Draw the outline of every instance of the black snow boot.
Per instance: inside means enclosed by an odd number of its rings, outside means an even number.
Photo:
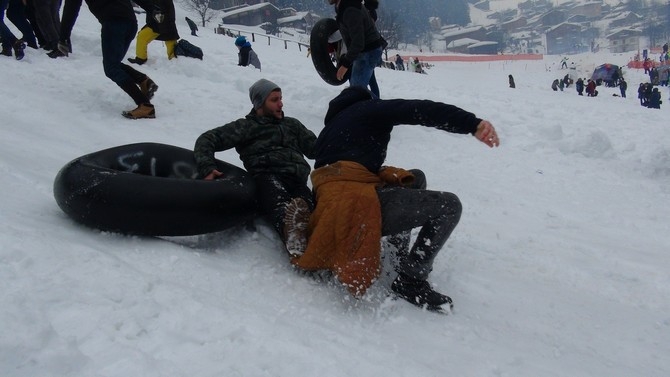
[[[13,47],[14,53],[16,60],[20,60],[24,58],[24,53],[25,45],[23,41],[19,39],[14,43]]]
[[[436,311],[446,309],[445,305],[449,304],[448,309],[454,308],[451,298],[433,290],[428,282],[424,280],[418,280],[402,275],[398,275],[391,286],[392,291],[399,297],[404,299],[412,304],[420,307],[424,307],[429,310]]]
[[[147,59],[143,59],[138,57],[133,57],[135,58],[128,58],[127,60],[131,63],[135,64],[142,65],[147,62]]]

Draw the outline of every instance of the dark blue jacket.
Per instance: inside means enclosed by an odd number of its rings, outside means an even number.
[[[426,100],[392,99],[388,100],[372,99],[369,90],[355,86],[344,89],[337,97],[330,101],[329,108],[324,121],[325,126],[318,137],[314,149],[315,169],[341,160],[352,161],[362,164],[372,172],[377,173],[385,161],[389,140],[394,126],[405,124],[432,127],[453,133],[465,134],[469,133],[474,134],[481,120],[471,113],[452,105]]]

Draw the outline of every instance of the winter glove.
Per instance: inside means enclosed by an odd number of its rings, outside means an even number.
[[[390,166],[385,166],[379,171],[378,175],[385,183],[390,184],[405,186],[409,186],[413,184],[415,177],[411,172],[404,169]]]

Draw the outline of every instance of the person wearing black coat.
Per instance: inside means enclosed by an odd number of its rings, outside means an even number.
[[[148,56],[147,48],[149,43],[155,40],[165,41],[168,60],[176,57],[174,51],[179,35],[176,26],[176,21],[175,10],[173,0],[153,0],[153,7],[151,12],[147,12],[146,25],[137,33],[136,50],[136,54],[135,58],[129,58],[128,61],[132,63],[141,65],[147,62]]]
[[[344,42],[347,48],[347,53],[340,58],[336,75],[338,80],[343,80],[348,71],[350,71],[349,84],[353,86],[361,86],[367,88],[374,76],[374,70],[382,59],[382,51],[387,44],[377,29],[373,17],[368,9],[362,5],[360,0],[327,0],[330,4],[335,5],[337,23]],[[378,89],[373,95],[379,97]]]
[[[619,82],[619,86],[621,95],[622,98],[626,98],[627,83],[623,77],[622,77]]]
[[[653,88],[653,89],[649,97],[648,108],[653,108],[660,109],[660,105],[662,104],[661,98],[661,94],[658,89],[659,88]]]
[[[346,185],[353,181],[357,190],[366,191],[365,185],[376,185],[375,180],[357,181],[346,175],[346,171],[354,169],[359,177],[363,174],[376,176],[382,172],[393,128],[400,125],[412,125],[428,127],[446,132],[458,134],[469,134],[491,148],[500,146],[496,130],[490,122],[479,118],[474,114],[456,106],[436,101],[413,99],[375,99],[369,91],[361,86],[352,86],[345,89],[330,102],[324,121],[324,127],[318,136],[314,148],[314,168],[313,177],[336,167],[329,184],[312,186],[316,187],[317,211],[324,205],[319,199],[324,190],[328,192],[330,183]],[[413,245],[409,247],[409,237],[404,250],[398,250],[399,255],[404,255],[396,269],[398,276],[390,288],[396,295],[415,305],[434,310],[453,302],[449,297],[433,290],[427,280],[433,266],[433,262],[459,221],[462,208],[460,201],[455,194],[418,188],[407,188],[395,185],[378,185],[373,188],[376,192],[381,212],[380,232],[382,236],[408,235],[413,228],[421,228]],[[353,200],[356,206],[367,205],[360,200]],[[357,221],[365,215],[356,216]],[[342,245],[346,244],[346,240],[341,240]],[[317,219],[315,226],[319,226]]]
[[[578,95],[582,96],[583,95],[584,87],[584,82],[582,78],[578,78],[576,82],[575,83],[575,87],[578,94]]]
[[[198,29],[197,25],[194,21],[187,17],[185,17],[185,19],[191,31],[191,35],[193,36],[197,36],[196,31],[197,33]]]
[[[134,110],[121,112],[123,116],[130,119],[155,118],[155,111],[154,106],[150,101],[158,87],[147,75],[123,63],[123,59],[135,36],[138,26],[133,6],[130,0],[85,0],[91,12],[101,24],[101,45],[104,74],[113,81],[133,99],[137,106]],[[146,0],[135,0],[133,1],[146,11],[151,12],[153,8],[151,2]]]

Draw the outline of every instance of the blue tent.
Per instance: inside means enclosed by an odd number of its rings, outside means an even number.
[[[615,73],[619,72],[620,67],[616,65],[608,63],[605,63],[595,68],[593,73],[591,79],[595,81],[601,80],[606,82],[613,81],[613,76],[614,78]]]

